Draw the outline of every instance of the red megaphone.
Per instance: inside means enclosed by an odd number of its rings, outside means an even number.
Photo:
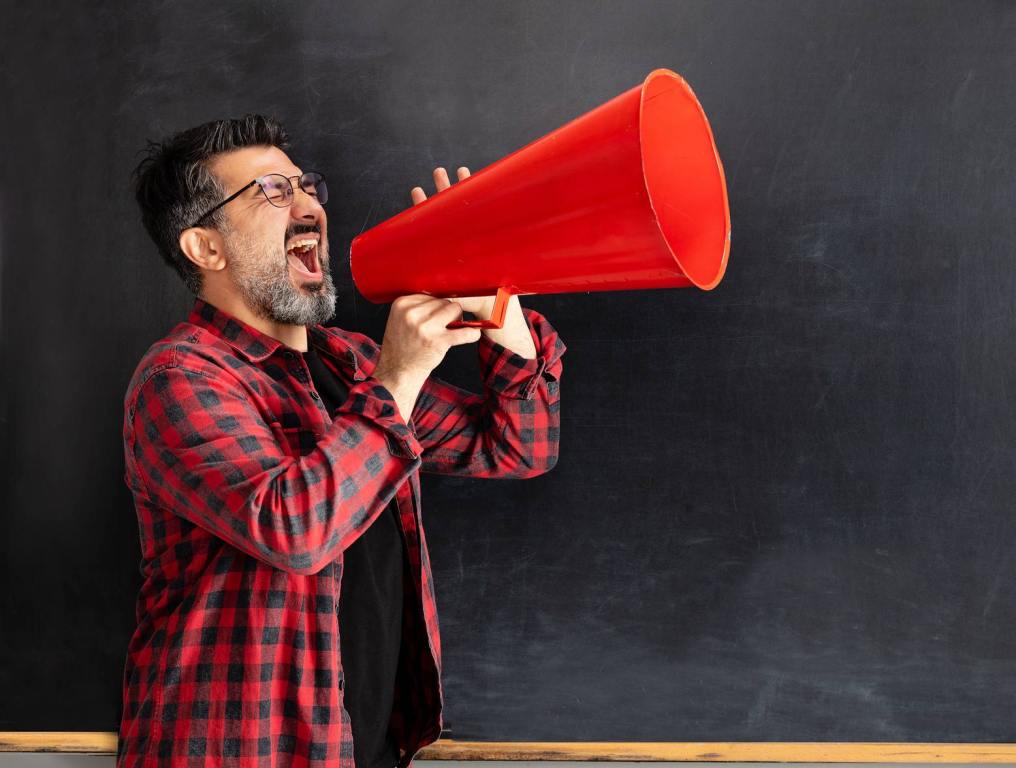
[[[641,84],[356,237],[350,247],[350,264],[353,281],[365,298],[376,303],[392,301],[400,295],[422,293],[445,298],[498,294],[491,320],[459,321],[448,326],[501,327],[509,295],[697,286],[711,290],[723,277],[729,253],[730,218],[723,170],[706,116],[687,82],[673,71],[657,68]]]

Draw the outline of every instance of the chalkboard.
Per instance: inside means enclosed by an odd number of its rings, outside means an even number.
[[[424,477],[423,513],[434,568],[444,650],[445,726],[456,739],[519,741],[1016,741],[1016,536],[1012,501],[1016,496],[1016,312],[1016,5],[1000,2],[671,1],[667,2],[133,3],[19,5],[5,14],[2,224],[2,408],[0,561],[0,730],[114,731],[119,723],[121,676],[140,578],[136,518],[122,475],[122,399],[130,374],[148,345],[185,317],[193,299],[145,238],[128,180],[143,143],[210,119],[263,111],[281,118],[294,137],[293,159],[328,173],[331,251],[342,254],[355,235],[402,210],[435,166],[481,168],[638,83],[658,66],[686,77],[706,109],[727,174],[733,229],[729,269],[719,288],[524,297],[553,323],[565,342],[560,459],[552,472],[525,482]],[[388,310],[358,297],[341,258],[336,260],[337,325],[381,338]],[[459,347],[437,372],[461,386],[479,386],[473,350]]]

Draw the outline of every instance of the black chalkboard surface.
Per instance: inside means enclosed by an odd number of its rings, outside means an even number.
[[[444,651],[445,721],[455,738],[514,741],[1016,741],[1016,535],[1012,500],[1016,495],[1016,312],[1016,5],[1004,2],[734,1],[701,2],[133,3],[19,5],[5,13],[2,226],[2,440],[0,460],[0,730],[113,731],[119,722],[121,672],[140,578],[136,520],[122,476],[122,396],[143,350],[186,315],[192,300],[144,235],[127,181],[143,142],[207,120],[257,111],[280,116],[295,137],[294,159],[330,174],[330,247],[341,254],[355,235],[410,205],[409,191],[437,166],[481,168],[638,83],[652,68],[669,67],[689,80],[709,116],[727,175],[733,226],[730,266],[719,288],[524,297],[551,320],[566,343],[560,461],[551,473],[524,482],[424,478],[424,515],[436,578]],[[339,258],[337,324],[381,338],[388,310],[359,298]],[[458,347],[438,373],[463,386],[478,386],[472,350]]]

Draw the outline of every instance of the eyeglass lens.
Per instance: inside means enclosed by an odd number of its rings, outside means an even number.
[[[281,174],[269,174],[262,178],[261,186],[270,203],[278,207],[285,207],[291,205],[294,194],[294,190],[290,180]],[[328,194],[324,176],[316,172],[306,172],[299,179],[300,187],[309,195],[316,197],[319,203],[323,205],[327,202]]]

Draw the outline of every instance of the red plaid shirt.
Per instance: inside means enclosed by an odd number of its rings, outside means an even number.
[[[138,626],[130,641],[124,675],[118,766],[154,765],[331,766],[354,768],[351,727],[344,707],[337,611],[344,550],[396,499],[410,565],[391,731],[403,754],[399,768],[410,766],[418,749],[438,739],[442,725],[441,650],[433,584],[420,511],[419,471],[477,477],[522,478],[544,473],[556,463],[559,429],[559,381],[565,347],[541,313],[525,308],[538,356],[530,361],[483,336],[476,345],[486,393],[478,396],[431,376],[424,384],[407,427],[390,392],[371,376],[380,347],[366,335],[325,326],[308,326],[308,341],[349,388],[347,401],[329,416],[300,353],[198,298],[189,317],[149,349],[133,374],[124,401],[125,480],[133,494],[139,523],[143,582],[137,605]]]

